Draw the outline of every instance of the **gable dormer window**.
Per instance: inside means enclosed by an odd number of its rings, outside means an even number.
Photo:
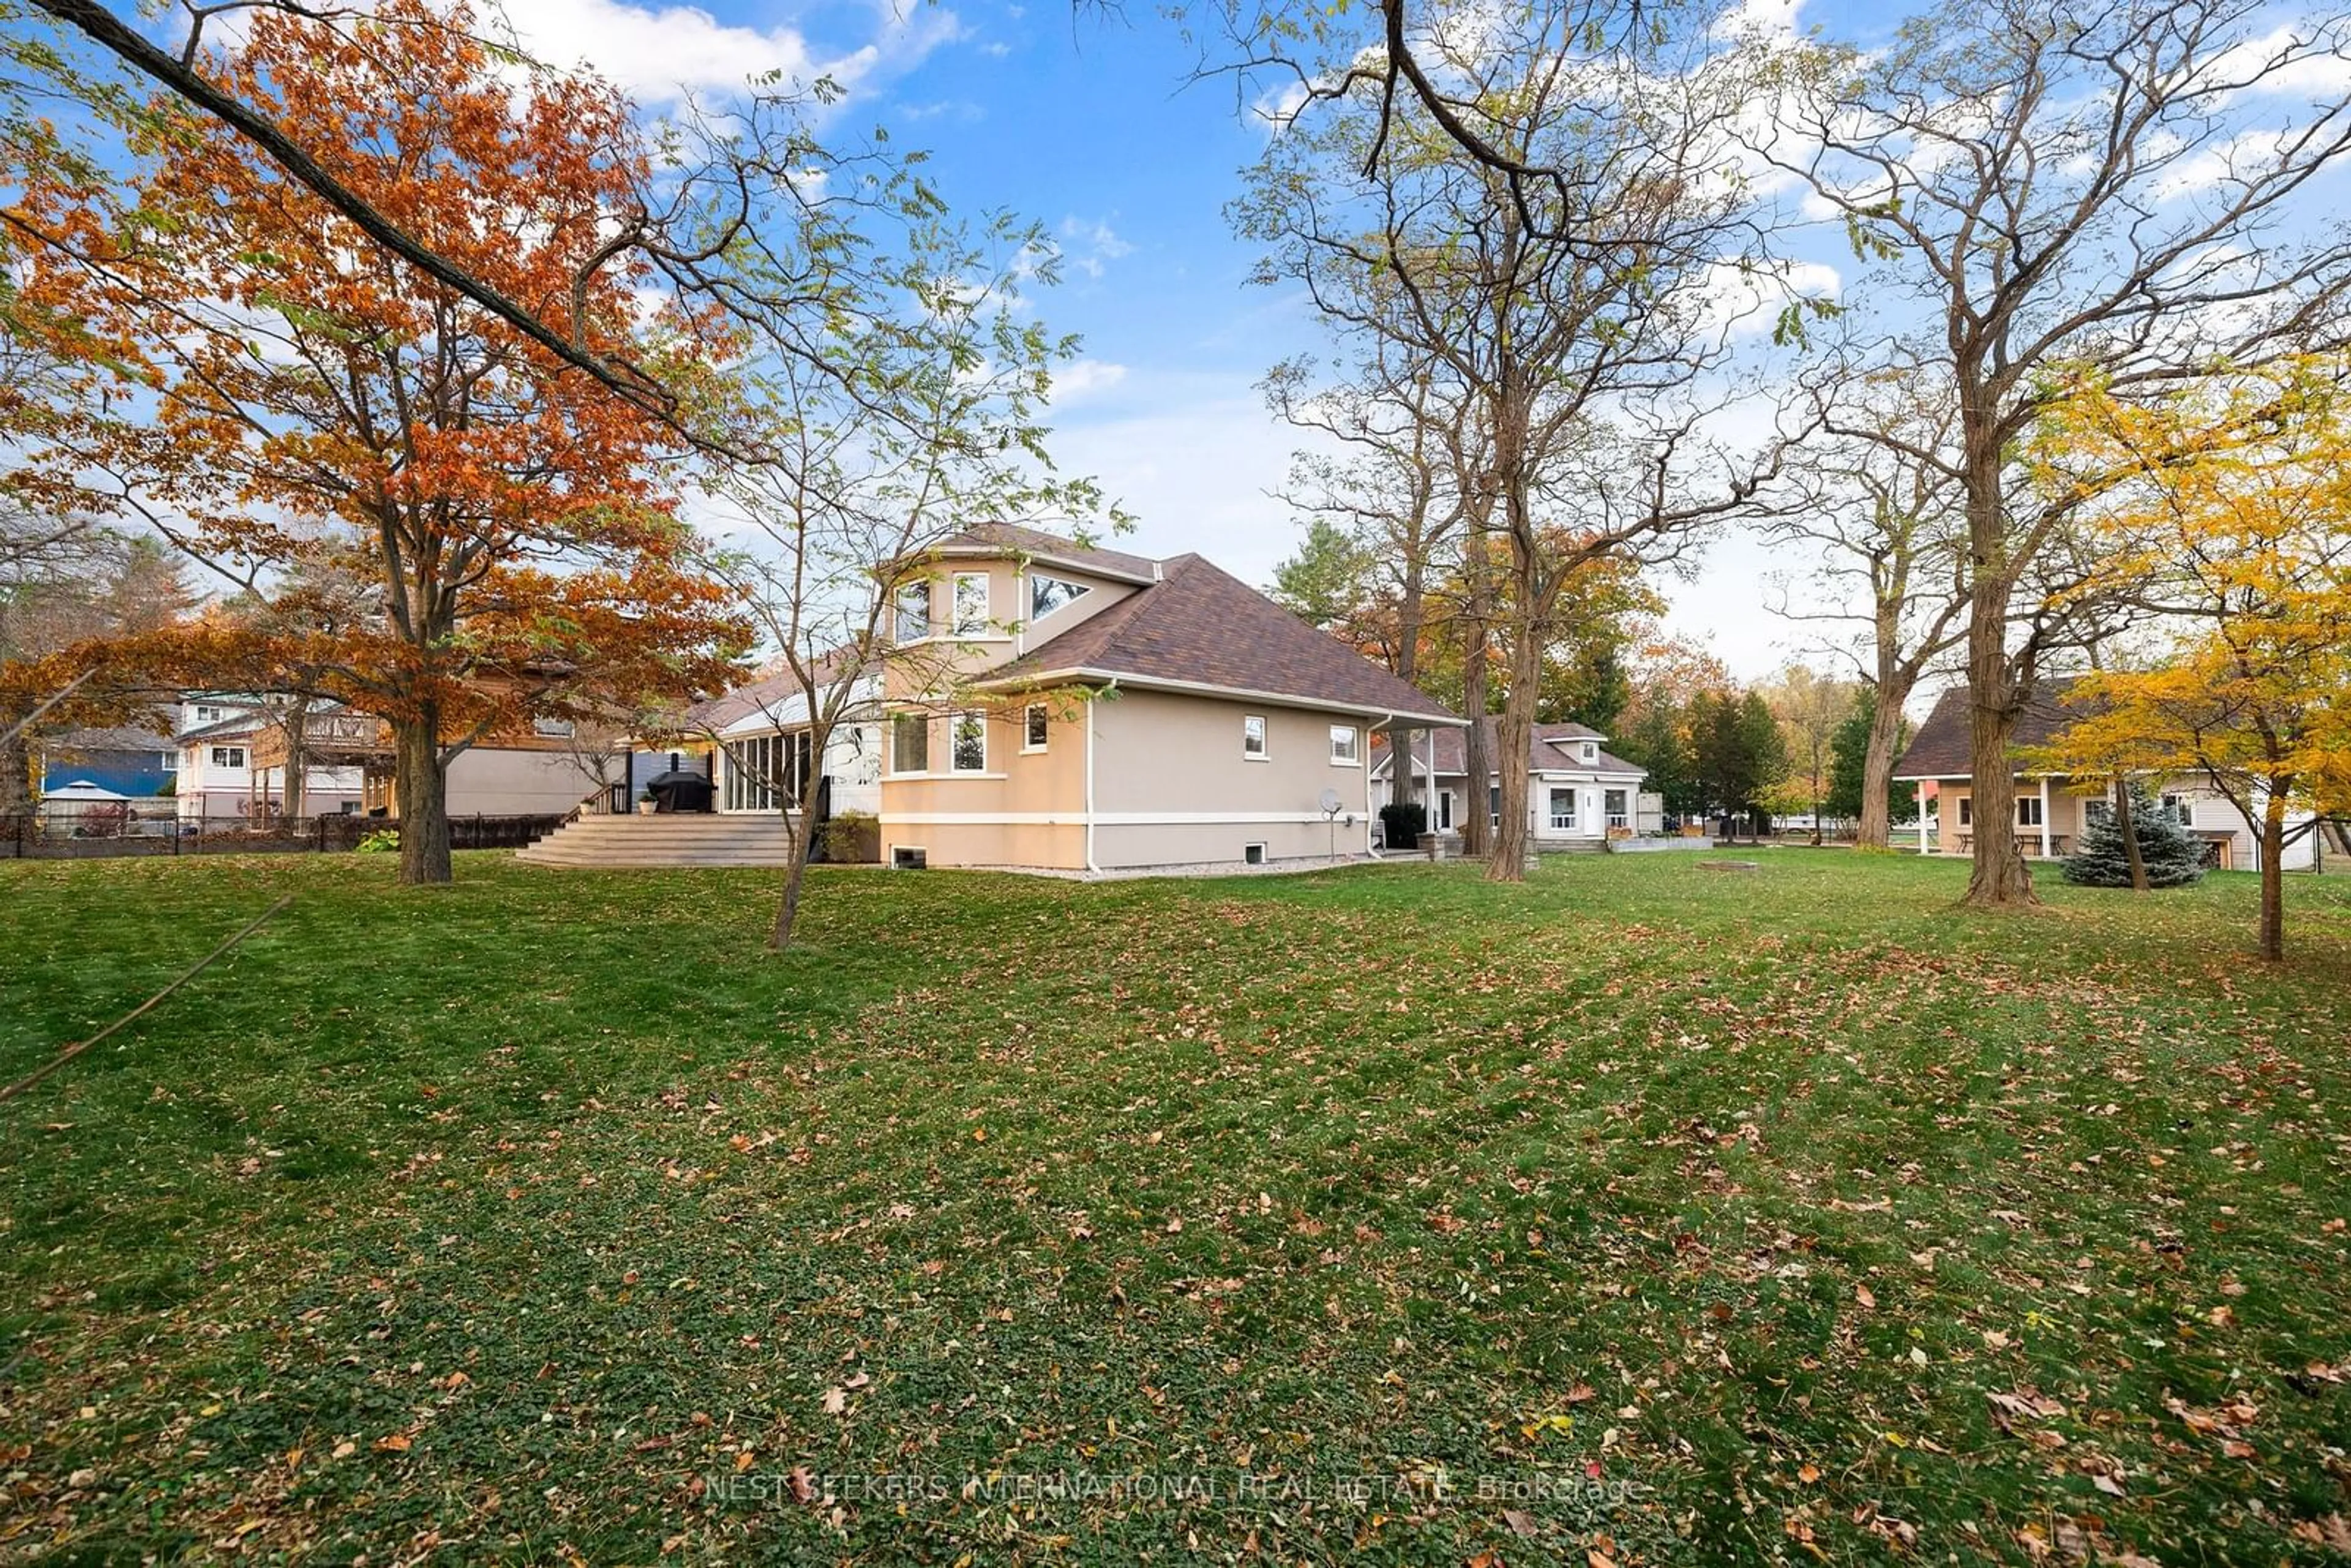
[[[1588,740],[1582,743],[1581,750],[1582,760],[1587,764],[1596,763],[1598,753],[1596,742]]]
[[[1090,586],[1053,576],[1032,573],[1029,578],[1030,621],[1040,620],[1082,597],[1092,591]]]

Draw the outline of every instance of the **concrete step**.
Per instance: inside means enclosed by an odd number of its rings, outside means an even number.
[[[786,823],[779,815],[682,814],[583,816],[517,853],[523,863],[580,868],[653,868],[670,866],[733,866],[783,867],[790,862],[790,849]]]

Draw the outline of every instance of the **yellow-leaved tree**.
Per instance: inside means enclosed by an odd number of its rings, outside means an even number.
[[[2351,814],[2351,361],[2340,357],[2297,356],[2209,382],[2161,402],[2123,401],[2093,382],[2073,390],[2044,421],[2035,439],[2044,484],[2106,486],[2097,522],[2107,548],[2094,591],[2142,612],[2161,632],[2165,655],[2145,668],[2097,673],[2073,689],[2081,716],[2049,749],[2044,764],[2082,774],[2194,774],[2207,779],[2252,823],[2260,842],[2262,956],[2283,956],[2283,860],[2287,847],[2325,817]]]

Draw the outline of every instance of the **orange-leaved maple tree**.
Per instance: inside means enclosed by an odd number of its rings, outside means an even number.
[[[275,661],[318,691],[383,718],[390,732],[405,883],[448,881],[447,765],[465,747],[542,715],[572,716],[722,682],[747,637],[726,590],[691,568],[690,535],[659,479],[664,427],[472,302],[392,257],[230,131],[160,101],[134,134],[131,184],[109,204],[36,181],[10,215],[18,233],[38,235],[24,287],[33,304],[79,321],[117,353],[126,388],[114,418],[49,451],[52,464],[108,481],[125,505],[258,589],[321,574],[352,576],[369,587],[367,613],[323,626],[288,616]],[[526,301],[579,342],[693,371],[718,335],[672,310],[611,242],[651,178],[629,103],[600,80],[526,68],[475,41],[468,10],[391,0],[360,23],[341,27],[262,8],[235,52],[207,56],[205,71],[287,131],[340,181],[507,298]]]
[[[2289,843],[2315,830],[2318,817],[2351,815],[2351,361],[2297,354],[2161,401],[2125,401],[2091,383],[2055,404],[2036,441],[2044,484],[2095,482],[2105,495],[2097,516],[2103,567],[2083,591],[2129,601],[2170,634],[2166,656],[2147,668],[2095,673],[2068,694],[2080,714],[2043,758],[2045,765],[2087,774],[2196,775],[2207,780],[2241,811],[2258,837],[2262,889],[2258,951],[2271,960],[2283,956],[2283,862]]]

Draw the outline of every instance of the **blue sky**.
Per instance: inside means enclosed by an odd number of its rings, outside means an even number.
[[[534,52],[558,65],[586,59],[657,112],[683,87],[720,95],[757,68],[832,72],[850,92],[831,121],[844,134],[885,126],[894,145],[929,149],[936,184],[959,207],[1004,207],[1048,225],[1066,256],[1062,285],[1038,297],[1049,326],[1083,336],[1085,352],[1056,398],[1053,450],[1065,471],[1094,475],[1139,520],[1126,547],[1158,555],[1195,549],[1249,580],[1262,582],[1299,537],[1291,513],[1265,492],[1280,484],[1298,435],[1268,414],[1255,384],[1278,359],[1322,346],[1312,317],[1296,295],[1248,284],[1255,250],[1233,237],[1222,213],[1263,141],[1229,78],[1188,80],[1195,56],[1151,7],[1128,6],[1126,16],[1073,16],[1068,0],[950,0],[904,11],[880,2],[801,6],[743,0],[693,6],[605,0],[507,0],[509,16]],[[1710,643],[1742,674],[1768,674],[1803,636],[1764,612],[1760,575],[1775,565],[1753,542],[1729,538],[1708,550],[1697,581],[1669,583],[1673,629]]]
[[[893,146],[928,149],[934,182],[958,208],[1005,208],[1050,228],[1065,256],[1062,283],[1036,298],[1050,328],[1083,336],[1083,358],[1062,380],[1052,414],[1055,458],[1066,472],[1094,475],[1140,521],[1126,547],[1159,555],[1196,549],[1250,580],[1263,581],[1297,537],[1288,512],[1263,492],[1281,480],[1294,435],[1269,416],[1253,385],[1279,358],[1316,346],[1316,329],[1298,300],[1245,282],[1255,253],[1231,236],[1222,212],[1263,142],[1227,81],[1186,82],[1192,54],[1150,6],[1128,7],[1128,16],[1074,16],[1068,0],[951,0],[903,11],[883,0],[801,7],[758,0],[721,0],[704,7],[603,0],[509,0],[507,10],[528,47],[553,64],[588,60],[657,112],[682,83],[716,96],[758,68],[831,71],[850,92],[830,123],[846,136],[885,126]]]
[[[1083,357],[1058,381],[1052,448],[1064,472],[1093,476],[1140,523],[1124,547],[1157,555],[1196,550],[1259,583],[1298,541],[1299,521],[1269,492],[1281,484],[1300,435],[1268,413],[1255,385],[1278,360],[1326,349],[1320,329],[1297,292],[1249,285],[1254,249],[1233,237],[1223,214],[1266,136],[1230,78],[1191,78],[1196,55],[1152,5],[1073,9],[1071,0],[502,0],[522,43],[550,64],[592,66],[659,116],[686,95],[722,99],[765,72],[803,82],[829,75],[847,92],[828,122],[841,141],[886,127],[893,146],[928,149],[932,181],[961,210],[1005,209],[1046,225],[1065,255],[1062,285],[1035,297],[1049,327],[1083,337]],[[1667,630],[1711,648],[1741,677],[1762,677],[1794,655],[1831,664],[1818,648],[1823,628],[1774,617],[1765,609],[1773,573],[1804,576],[1818,563],[1732,530],[1689,553],[1690,571],[1666,582]],[[1747,20],[1792,31],[1820,26],[1876,44],[1909,7],[1903,0],[1865,9],[1844,0],[1740,0]],[[1855,266],[1835,233],[1815,233],[1796,252],[1809,287],[1844,297]],[[1761,361],[1766,385],[1787,361]],[[2346,71],[2320,69],[2331,90]]]

